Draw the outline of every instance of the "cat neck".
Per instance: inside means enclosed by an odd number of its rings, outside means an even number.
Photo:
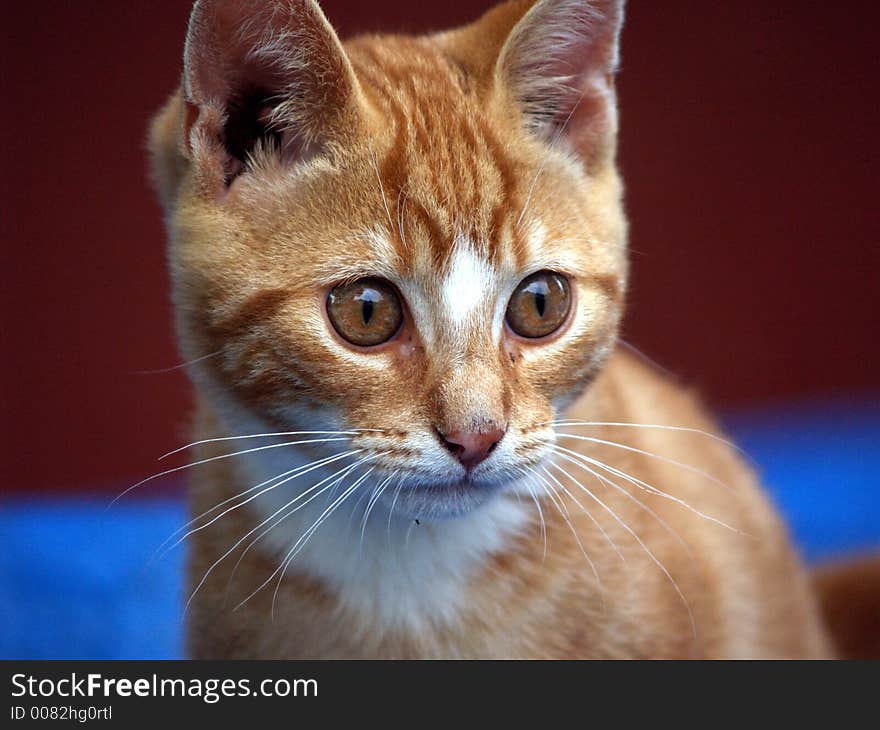
[[[298,573],[319,581],[335,594],[341,607],[371,619],[375,623],[390,630],[423,631],[428,625],[453,624],[465,605],[467,588],[492,555],[505,551],[531,524],[534,517],[522,500],[511,494],[501,494],[463,517],[432,522],[416,520],[395,513],[386,500],[373,499],[382,479],[365,480],[352,491],[353,478],[319,493],[305,494],[311,484],[331,485],[338,468],[331,464],[308,473],[308,482],[266,491],[246,506],[255,524],[274,525],[254,547],[279,565],[286,574]],[[257,484],[273,476],[266,459],[248,458],[240,467],[245,483]],[[296,466],[285,459],[286,470]]]

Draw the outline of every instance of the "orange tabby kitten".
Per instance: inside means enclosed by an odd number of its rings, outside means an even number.
[[[186,42],[183,82],[153,123],[151,142],[157,184],[167,213],[178,334],[197,387],[197,475],[191,486],[189,641],[193,657],[329,658],[334,657],[824,657],[831,652],[804,569],[748,468],[692,396],[617,346],[627,280],[626,227],[615,155],[617,119],[614,83],[623,0],[514,0],[460,29],[424,36],[368,36],[341,43],[314,0],[202,0],[193,10]]]

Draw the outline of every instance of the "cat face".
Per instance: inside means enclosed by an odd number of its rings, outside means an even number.
[[[452,517],[476,508],[503,488],[512,488],[546,457],[553,421],[593,378],[615,341],[626,277],[624,220],[614,159],[615,116],[612,81],[620,16],[618,3],[545,2],[504,4],[464,30],[426,37],[365,37],[342,45],[312,2],[200,3],[195,9],[187,43],[184,91],[153,127],[157,174],[169,212],[178,328],[187,358],[201,358],[195,379],[231,429],[254,421],[277,431],[310,430],[343,431],[378,479],[395,480],[394,509],[421,520]]]

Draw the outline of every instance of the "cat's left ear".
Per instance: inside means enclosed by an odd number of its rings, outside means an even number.
[[[220,168],[227,184],[245,168],[250,157],[262,147],[272,145],[289,161],[307,158],[334,140],[341,130],[351,126],[358,106],[359,85],[340,41],[315,0],[197,0],[190,19],[184,55],[185,142],[196,158]]]
[[[590,165],[613,155],[617,128],[617,117],[614,75],[618,68],[620,31],[624,12],[624,0],[539,0],[522,17],[509,34],[496,63],[496,80],[512,93],[523,114],[527,126],[551,142],[560,134],[567,139],[576,153]]]

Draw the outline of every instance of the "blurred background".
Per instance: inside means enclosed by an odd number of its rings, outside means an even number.
[[[864,2],[813,3],[794,0],[723,2],[629,0],[619,81],[622,129],[620,155],[627,186],[633,271],[625,340],[702,393],[756,460],[808,559],[819,560],[880,545],[880,337],[880,215],[878,211],[878,94],[876,30],[880,6]],[[144,3],[80,0],[75,3],[3,3],[0,217],[3,263],[0,491],[0,657],[166,657],[180,654],[180,553],[146,568],[154,548],[185,519],[179,483],[159,483],[103,512],[109,498],[155,469],[157,456],[185,442],[191,395],[183,371],[159,372],[179,363],[172,333],[162,217],[147,179],[144,141],[148,120],[178,82],[189,0]],[[494,3],[474,0],[415,4],[398,0],[324,0],[321,6],[343,37],[370,30],[425,31],[466,22]]]

